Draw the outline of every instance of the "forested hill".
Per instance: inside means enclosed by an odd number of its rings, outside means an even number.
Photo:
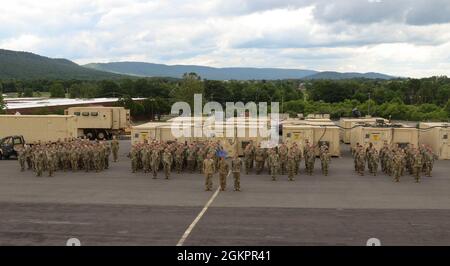
[[[83,66],[88,68],[116,73],[146,77],[166,77],[181,78],[184,73],[195,73],[204,79],[213,80],[267,80],[290,79],[327,79],[334,80],[358,78],[369,79],[392,79],[395,77],[377,73],[350,73],[328,72],[320,72],[313,70],[294,69],[272,68],[259,68],[239,67],[217,68],[205,66],[191,65],[171,65],[137,62],[113,62],[109,63],[92,63]]]
[[[0,49],[0,79],[20,79],[24,80],[39,79],[59,79],[63,80],[74,79],[88,80],[111,79],[123,77],[122,75],[85,68],[71,61],[64,59],[54,59],[27,52],[20,52]]]
[[[117,73],[133,75],[144,77],[163,77],[182,78],[184,73],[196,73],[202,78],[210,80],[266,80],[289,79],[301,79],[307,76],[317,73],[317,71],[310,70],[271,68],[257,68],[239,67],[219,68],[196,65],[170,65],[139,62],[113,62],[111,63],[95,63],[84,65],[88,68]]]

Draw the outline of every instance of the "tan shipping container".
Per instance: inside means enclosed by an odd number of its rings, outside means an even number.
[[[54,142],[60,139],[61,140],[78,137],[77,134],[77,117],[68,115],[0,115],[0,138],[17,135],[22,135],[27,143],[31,143],[40,141],[43,142]]]
[[[430,146],[433,152],[437,155],[439,159],[450,159],[450,144],[449,140],[450,132],[450,123],[420,123],[419,140],[420,145],[424,144]]]
[[[363,118],[341,118],[339,124],[341,128],[341,133],[340,137],[341,141],[342,141],[347,144],[351,143],[351,129],[356,126],[359,125],[364,125],[366,124],[375,125],[378,120],[383,120],[385,124],[386,123],[390,122],[386,119],[377,117],[365,117]]]
[[[401,127],[356,127],[351,130],[351,148],[354,149],[358,143],[364,146],[368,146],[370,142],[379,150],[381,149],[385,141],[390,145],[394,144],[398,144],[404,148],[407,144],[412,144],[417,147],[418,143],[418,129],[404,126]]]
[[[329,147],[330,154],[333,156],[338,157],[340,156],[339,128],[332,123],[316,122],[306,122],[308,123],[296,124],[298,125],[292,124],[283,125],[283,142],[290,146],[295,143],[303,150],[304,147],[307,140],[312,144],[319,146],[325,142]],[[318,149],[317,154],[318,156]]]

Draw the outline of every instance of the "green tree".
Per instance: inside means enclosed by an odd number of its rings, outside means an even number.
[[[33,97],[33,89],[29,87],[27,87],[24,91],[22,95],[24,97]]]
[[[3,114],[5,111],[6,105],[3,98],[2,91],[0,91],[0,114]]]
[[[56,82],[52,84],[49,90],[50,92],[50,97],[53,98],[65,98],[65,90],[63,84],[59,83],[60,82]]]
[[[187,102],[190,106],[192,112],[194,109],[194,94],[204,94],[204,84],[201,80],[200,76],[195,73],[185,73],[182,80],[180,85],[175,88],[173,92],[173,97],[178,101],[182,101]]]
[[[450,118],[450,100],[448,100],[446,105],[445,106],[443,110],[447,113],[448,117],[447,116],[447,120],[449,116]]]

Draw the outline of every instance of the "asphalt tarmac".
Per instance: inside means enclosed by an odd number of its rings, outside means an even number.
[[[131,174],[130,162],[126,155],[129,148],[129,141],[122,141],[119,163],[112,163],[110,169],[100,173],[68,172],[57,172],[53,178],[44,177],[36,178],[31,171],[20,172],[17,160],[0,161],[0,245],[50,245],[63,246],[69,238],[78,238],[82,245],[162,245],[175,246],[185,234],[185,245],[365,245],[367,240],[374,237],[380,239],[382,245],[450,245],[450,161],[436,161],[433,177],[424,179],[417,185],[411,176],[404,176],[399,183],[394,183],[390,176],[358,176],[353,171],[352,159],[345,151],[342,158],[333,158],[329,176],[322,176],[320,172],[320,162],[316,160],[316,168],[314,176],[306,176],[303,172],[291,183],[286,176],[281,176],[274,182],[267,173],[259,175],[242,175],[241,182],[242,192],[233,192],[231,176],[227,191],[215,194],[218,183],[218,176],[214,181],[214,191],[204,192],[204,176],[194,173],[173,174],[170,180],[163,179],[162,171],[156,180],[143,173]],[[197,222],[191,230],[186,231],[197,217]]]

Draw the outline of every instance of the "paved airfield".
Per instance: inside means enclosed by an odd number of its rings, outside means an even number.
[[[273,182],[268,175],[243,175],[241,179],[242,192],[232,192],[232,179],[228,179],[229,191],[217,193],[216,189],[211,192],[204,192],[204,177],[198,174],[173,174],[171,180],[164,180],[161,172],[157,181],[142,173],[130,174],[130,160],[125,156],[130,146],[129,141],[121,141],[121,161],[113,164],[110,169],[101,173],[67,172],[57,172],[54,178],[36,178],[31,171],[20,173],[17,161],[0,161],[0,245],[65,245],[68,238],[77,237],[83,245],[315,245],[365,245],[368,238],[379,238],[383,245],[450,245],[450,161],[437,161],[432,178],[423,178],[421,184],[416,184],[411,176],[403,177],[400,183],[394,183],[389,176],[358,176],[354,174],[352,160],[349,154],[344,152],[344,158],[334,158],[330,167],[330,175],[326,177],[320,174],[320,162],[316,160],[316,175],[307,177],[303,173],[293,182],[287,181],[287,176],[280,176],[277,182]],[[217,176],[213,184],[217,188]]]

